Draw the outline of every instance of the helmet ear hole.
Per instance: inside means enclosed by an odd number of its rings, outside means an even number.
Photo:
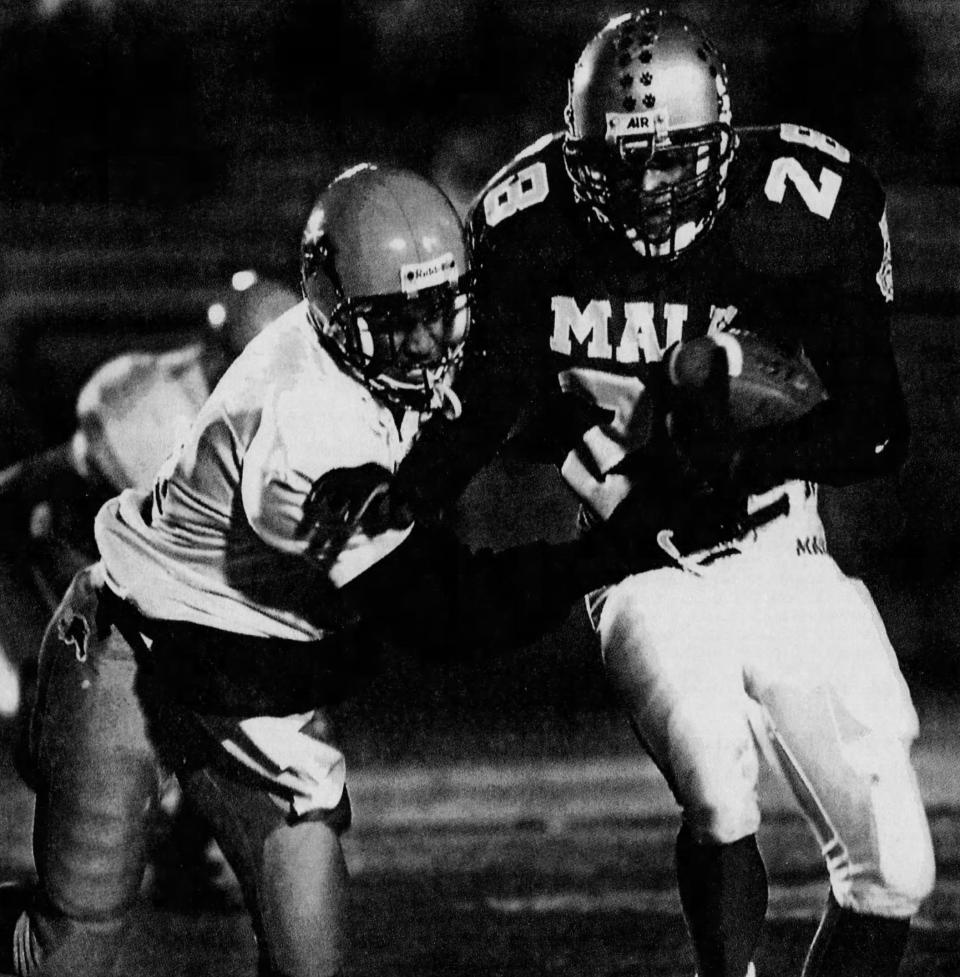
[[[302,286],[304,297],[308,300],[311,310],[323,314],[326,319],[339,303],[340,299],[336,288],[326,273],[315,265],[308,265],[305,260],[304,268],[310,267],[313,269],[308,275],[305,271],[302,275]]]

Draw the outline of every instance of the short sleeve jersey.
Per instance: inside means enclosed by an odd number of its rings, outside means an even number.
[[[389,531],[374,538],[356,534],[322,567],[304,557],[309,545],[303,521],[303,504],[314,481],[329,470],[374,462],[393,472],[419,433],[420,415],[409,411],[399,419],[361,384],[341,370],[319,341],[302,302],[268,327],[234,361],[201,410],[182,446],[170,457],[149,491],[128,490],[106,504],[97,516],[96,537],[110,587],[150,618],[190,622],[253,636],[314,640],[343,623],[336,589],[401,543],[407,532]]]

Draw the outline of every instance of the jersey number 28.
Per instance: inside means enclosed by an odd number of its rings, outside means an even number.
[[[783,203],[787,181],[792,183],[809,211],[828,220],[833,212],[842,182],[842,177],[828,167],[821,167],[819,185],[796,158],[783,156],[773,160],[764,189],[767,198],[777,203]],[[790,124],[782,124],[780,130],[781,139],[786,142],[810,146],[844,163],[849,161],[850,155],[847,149],[829,137],[815,130]]]

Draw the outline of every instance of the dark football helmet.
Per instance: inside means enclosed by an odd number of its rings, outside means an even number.
[[[600,221],[626,236],[636,251],[647,257],[673,259],[711,226],[724,203],[728,169],[735,149],[726,71],[716,49],[696,25],[681,16],[652,8],[612,19],[584,48],[570,81],[564,145],[565,164],[577,197]]]
[[[458,403],[450,391],[469,327],[471,293],[469,255],[462,224],[451,202],[434,183],[408,170],[364,163],[346,170],[322,191],[307,220],[301,247],[301,282],[314,326],[341,364],[383,400],[414,410],[431,410]]]
[[[239,354],[251,340],[270,323],[299,302],[296,293],[278,282],[261,277],[254,269],[243,269],[232,274],[229,288],[224,290],[207,308],[207,321],[209,330],[222,346],[231,359]]]

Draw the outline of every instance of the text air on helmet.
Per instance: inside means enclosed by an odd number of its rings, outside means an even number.
[[[676,258],[712,226],[725,201],[728,171],[735,147],[726,69],[714,45],[695,24],[681,16],[652,8],[611,20],[584,48],[571,79],[566,113],[565,162],[576,196],[603,224],[624,235],[636,251],[647,258]]]
[[[469,328],[471,295],[469,254],[461,221],[449,200],[430,180],[402,168],[364,163],[344,171],[321,192],[308,218],[301,245],[301,282],[313,324],[341,365],[383,400],[410,409],[426,411],[458,406],[451,389]]]

